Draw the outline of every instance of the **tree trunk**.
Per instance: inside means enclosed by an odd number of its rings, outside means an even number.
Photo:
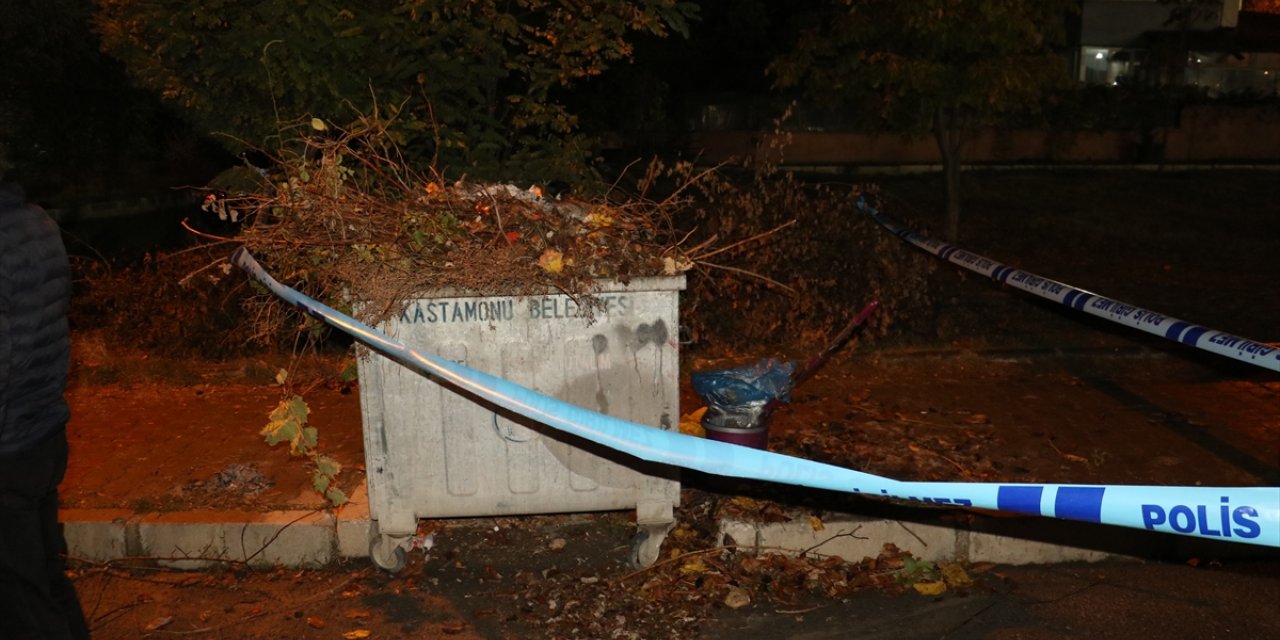
[[[946,110],[939,108],[934,115],[934,134],[941,153],[944,178],[945,212],[945,237],[948,242],[956,242],[959,237],[960,199],[960,172],[962,160],[963,129],[957,118]]]
[[[948,242],[957,242],[959,238],[960,198],[960,164],[953,154],[944,158],[944,167],[946,203],[946,238]]]

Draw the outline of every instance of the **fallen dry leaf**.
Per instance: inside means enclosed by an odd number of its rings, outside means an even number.
[[[707,410],[707,407],[702,407],[692,412],[681,416],[679,423],[679,431],[686,435],[691,435],[699,437],[705,437],[705,430],[701,424],[701,419]]]
[[[309,616],[311,617],[307,617],[306,621],[309,626],[316,629],[321,629],[325,628],[326,624],[325,620],[321,618],[313,616]]]
[[[163,617],[157,618],[149,622],[145,627],[145,631],[155,631],[164,627],[171,623],[173,620],[173,616],[167,616]]]
[[[915,590],[921,594],[927,596],[936,596],[941,595],[947,591],[947,586],[946,582],[939,580],[940,581],[917,582],[912,585]]]
[[[346,640],[358,640],[370,637],[372,633],[366,629],[358,629],[356,630],[350,631],[343,634],[343,638]]]
[[[809,515],[809,524],[813,531],[822,531],[826,528],[821,518],[815,515]]]
[[[852,404],[859,404],[867,400],[871,394],[871,390],[868,388],[855,393],[849,394],[847,397],[847,401]]]
[[[541,254],[538,260],[538,265],[546,271],[550,273],[559,273],[563,270],[564,264],[562,252],[554,249],[548,249]]]
[[[954,588],[965,587],[973,584],[973,580],[959,563],[946,563],[941,566],[941,572],[943,580],[947,586]]]
[[[678,540],[689,540],[695,538],[699,535],[698,532],[683,525],[680,525],[670,532],[669,537]]]
[[[978,574],[987,572],[997,566],[995,563],[987,562],[979,562],[971,565],[969,569],[969,573],[974,574]]]
[[[732,609],[738,609],[750,603],[751,599],[747,591],[739,587],[731,587],[725,597],[723,603],[728,607]]]
[[[584,221],[586,224],[597,227],[607,227],[613,225],[614,219],[606,210],[598,209],[594,209],[585,216]]]
[[[692,561],[681,566],[680,573],[684,575],[688,575],[702,573],[707,571],[707,567],[702,561]]]
[[[667,256],[663,258],[663,271],[664,275],[677,275],[691,270],[696,265],[693,261],[683,256],[675,257]]]

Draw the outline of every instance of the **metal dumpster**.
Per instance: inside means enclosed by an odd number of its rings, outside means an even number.
[[[674,468],[646,463],[512,415],[500,414],[392,361],[364,352],[358,360],[361,404],[371,516],[377,524],[369,555],[378,566],[395,571],[404,565],[407,541],[416,531],[418,518],[560,513],[635,508],[638,531],[632,550],[632,562],[644,567],[656,560],[659,546],[674,522],[673,509],[679,501],[679,478]],[[562,293],[523,297],[430,295],[417,300],[384,327],[385,332],[420,351],[453,360],[588,409],[667,430],[678,428],[678,296],[685,284],[683,277],[658,277],[604,283],[597,294],[604,305],[589,323],[575,299]]]

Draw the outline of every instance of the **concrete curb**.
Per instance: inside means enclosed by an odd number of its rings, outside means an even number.
[[[1096,562],[1109,559],[1160,560],[1199,558],[1203,560],[1280,560],[1279,549],[1078,522],[1029,517],[1011,517],[957,510],[871,507],[875,515],[826,514],[818,531],[805,513],[794,513],[790,521],[763,523],[732,517],[721,518],[716,539],[723,543],[759,547],[764,550],[839,556],[851,561],[878,555],[886,543],[926,560],[1022,565],[1070,562]],[[343,507],[334,511],[298,510],[264,512],[200,511],[139,514],[119,509],[70,509],[60,512],[71,557],[96,563],[128,558],[148,558],[162,566],[186,570],[203,569],[224,562],[243,562],[256,567],[321,567],[341,561],[368,557],[375,530],[368,508],[367,488],[363,482]]]
[[[759,524],[738,520],[721,521],[719,532],[722,541],[726,536],[738,544],[779,550],[813,552],[841,557],[851,561],[877,556],[888,543],[921,559],[930,561],[987,562],[1016,565],[1079,561],[1095,562],[1114,557],[1111,553],[1085,547],[1048,543],[1005,535],[972,532],[963,528],[871,518],[848,517],[838,520],[824,522],[822,531],[816,530],[807,522],[766,523]]]
[[[925,560],[1023,565],[1069,562],[1096,562],[1109,559],[1160,560],[1198,558],[1205,560],[1280,560],[1280,550],[1077,522],[945,512],[934,518],[899,519],[874,516],[839,515],[825,518],[819,531],[805,517],[785,522],[757,523],[735,518],[721,519],[717,538],[724,543],[792,553],[808,552],[838,556],[854,561],[877,556],[887,543]],[[67,510],[62,513],[71,557],[100,563],[125,558],[150,558],[162,566],[186,570],[203,569],[226,561],[245,562],[254,567],[321,567],[343,560],[368,558],[373,529],[363,500],[333,513],[320,511],[230,512],[203,511],[140,515],[118,509]]]
[[[126,558],[149,558],[164,566],[177,569],[202,569],[224,562],[243,562],[256,567],[321,567],[343,559],[368,557],[372,529],[367,502],[367,490],[363,483],[353,493],[348,504],[337,510],[287,510],[263,512],[205,510],[142,514],[120,509],[68,509],[60,512],[70,557],[96,562],[104,562]]]
[[[735,518],[722,519],[717,537],[723,542],[793,553],[810,552],[856,561],[877,556],[887,543],[925,560],[1021,565],[1069,562],[1095,562],[1112,559],[1143,560],[1183,560],[1191,558],[1222,560],[1280,559],[1280,549],[1079,522],[1034,518],[993,516],[957,511],[931,517],[916,515],[910,519],[847,515],[823,518],[821,530],[816,530],[807,517],[783,522],[757,523]]]

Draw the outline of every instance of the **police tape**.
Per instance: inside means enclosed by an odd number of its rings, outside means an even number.
[[[277,282],[244,249],[239,247],[230,260],[286,302],[344,332],[375,351],[438,382],[561,431],[581,437],[643,460],[719,475],[932,504],[964,506],[1104,524],[1280,548],[1280,487],[1199,487],[927,482],[899,481],[823,463],[659,429],[593,412],[443,358],[418,352],[379,331]]]
[[[1097,294],[1011,267],[939,240],[930,239],[896,223],[859,198],[857,205],[884,228],[913,245],[937,257],[990,278],[995,281],[1105,319],[1196,348],[1275,371],[1280,371],[1280,348],[1201,326],[1101,296]]]

